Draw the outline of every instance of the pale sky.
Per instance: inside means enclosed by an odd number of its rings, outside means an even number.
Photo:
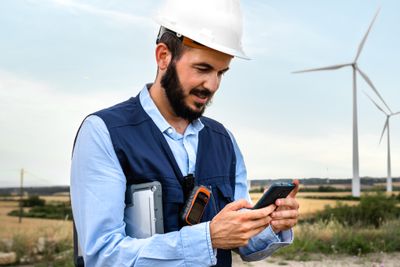
[[[323,177],[348,178],[352,176],[352,78],[350,69],[302,74],[291,74],[292,71],[350,62],[354,59],[357,48],[377,9],[382,8],[359,59],[359,64],[371,79],[393,111],[400,111],[400,50],[400,2],[395,0],[331,0],[327,1],[305,0],[243,0],[242,5],[244,13],[244,47],[251,60],[234,59],[229,72],[224,76],[220,89],[206,115],[222,122],[235,136],[244,155],[249,178]],[[70,157],[74,136],[82,120],[90,113],[117,103],[137,94],[144,84],[154,80],[156,69],[154,57],[155,39],[159,27],[151,18],[162,0],[139,1],[101,0],[96,1],[60,0],[1,0],[0,8],[0,187],[17,186],[19,182],[19,168],[26,168],[25,185],[69,185]],[[366,92],[377,99],[364,81],[358,78],[359,145],[360,149],[360,175],[384,177],[386,173],[386,135],[379,146],[379,141],[385,118],[361,91]],[[400,177],[400,115],[391,120],[392,175]]]

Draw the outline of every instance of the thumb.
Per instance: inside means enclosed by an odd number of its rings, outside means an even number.
[[[293,180],[293,184],[295,184],[295,187],[291,192],[288,197],[295,198],[295,197],[299,190],[299,187],[300,183],[298,179],[294,179],[296,180]]]

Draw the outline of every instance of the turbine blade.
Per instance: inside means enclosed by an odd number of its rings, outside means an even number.
[[[390,115],[388,114],[374,101],[367,93],[363,91],[364,94],[372,101],[374,105],[386,115]]]
[[[298,71],[292,72],[293,74],[309,72],[320,71],[330,70],[334,70],[342,68],[347,66],[351,66],[353,64],[349,63],[347,64],[341,64],[329,66],[325,67],[309,69]]]
[[[399,112],[393,113],[392,112],[391,116],[399,115],[400,114],[400,110]]]
[[[369,27],[362,40],[360,44],[359,45],[357,53],[354,61],[357,62],[358,59],[361,53],[368,36],[371,29],[380,11],[380,8],[379,8],[376,13],[371,23],[370,23]]]
[[[356,65],[356,68],[358,72],[359,72],[362,77],[372,89],[379,98],[383,103],[388,110],[392,113],[391,109],[389,107],[386,103],[383,98],[375,87],[372,82],[366,74]]]
[[[388,122],[389,118],[388,116],[385,122],[384,127],[380,138],[379,145],[381,143],[382,139],[388,125]]]

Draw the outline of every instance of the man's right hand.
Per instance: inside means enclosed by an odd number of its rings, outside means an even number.
[[[243,199],[231,203],[227,205],[214,217],[210,223],[210,234],[213,248],[230,249],[236,248],[242,246],[247,245],[250,238],[256,235],[265,229],[269,224],[271,220],[270,215],[275,209],[276,205],[271,205],[261,209],[253,210],[240,210],[244,208],[252,208],[252,204]]]

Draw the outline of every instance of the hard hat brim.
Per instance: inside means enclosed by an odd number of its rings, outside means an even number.
[[[180,29],[171,23],[166,23],[165,20],[161,19],[156,16],[157,17],[153,17],[153,19],[157,24],[184,36],[197,42],[211,49],[236,57],[247,60],[251,60],[251,58],[247,56],[243,50],[244,49],[234,49],[221,45],[214,43],[207,42],[207,41],[204,37],[198,36],[192,33],[186,32],[182,29]]]

